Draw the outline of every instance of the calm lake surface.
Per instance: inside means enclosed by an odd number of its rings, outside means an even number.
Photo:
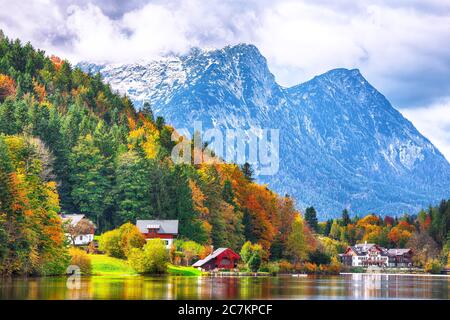
[[[80,289],[69,289],[67,285],[67,277],[30,278],[0,279],[0,299],[43,299],[47,300],[70,299],[450,299],[450,277],[442,276],[427,276],[355,274],[347,274],[336,276],[319,276],[297,277],[288,276],[266,277],[184,277],[171,276],[153,277],[140,276],[119,278],[102,276],[82,277]]]

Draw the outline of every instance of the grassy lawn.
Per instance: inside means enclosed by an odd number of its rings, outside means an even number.
[[[89,254],[91,259],[92,267],[92,274],[97,275],[120,276],[137,275],[137,273],[129,266],[127,261],[122,259],[115,258],[104,255],[96,254]],[[171,275],[188,276],[201,276],[203,272],[192,267],[177,266],[169,264],[167,269],[167,273]]]
[[[126,260],[110,257],[105,255],[93,254],[89,254],[91,259],[92,267],[92,273],[95,275],[135,275],[137,274],[128,264]]]
[[[169,264],[167,270],[168,273],[173,275],[190,276],[201,276],[202,274],[203,273],[199,270],[193,267],[176,266],[176,265]]]

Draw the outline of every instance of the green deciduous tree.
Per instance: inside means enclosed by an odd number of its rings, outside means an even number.
[[[259,267],[261,266],[262,260],[264,254],[262,246],[258,244],[253,244],[249,241],[246,241],[242,247],[240,252],[240,256],[242,260],[247,266],[250,270],[254,272],[258,271]]]
[[[129,223],[125,223],[117,229],[112,230],[104,233],[100,236],[99,241],[99,246],[100,250],[105,252],[107,255],[118,258],[123,258],[128,257],[133,248],[141,248],[145,243],[145,239],[138,229],[134,224]]]
[[[166,273],[167,265],[169,261],[169,254],[164,244],[161,240],[157,239],[150,239],[145,245],[142,249],[132,249],[129,257],[129,261],[132,268],[137,272],[143,274],[149,274]]]
[[[294,262],[294,263],[301,262],[307,259],[309,251],[307,240],[304,229],[304,224],[303,219],[299,216],[297,216],[292,225],[292,228],[287,241],[287,250]]]

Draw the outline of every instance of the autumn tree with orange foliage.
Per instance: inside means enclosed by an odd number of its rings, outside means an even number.
[[[415,227],[404,220],[401,220],[396,226],[391,229],[388,235],[389,239],[395,246],[400,247],[404,247],[406,244],[410,239],[415,231]]]
[[[33,82],[34,91],[36,94],[39,102],[41,102],[45,101],[47,94],[45,87],[45,85],[38,83],[35,79]]]
[[[291,229],[295,216],[299,214],[295,207],[293,199],[287,196],[281,197],[264,186],[259,185],[255,183],[245,175],[239,166],[231,164],[221,164],[216,166],[223,180],[230,182],[234,195],[234,201],[236,205],[243,214],[243,220],[245,240],[262,245],[264,252],[263,259],[277,259],[282,257],[286,251],[287,245],[287,237]],[[307,236],[309,240],[314,237]]]
[[[35,274],[39,275],[54,274],[61,274],[65,272],[69,259],[65,246],[65,239],[61,220],[58,215],[59,209],[59,202],[55,182],[45,182],[40,179],[39,175],[41,168],[41,162],[35,158],[35,151],[32,144],[27,143],[24,138],[0,136],[0,180],[2,185],[0,197],[0,239],[0,274]],[[13,163],[12,159],[16,159]]]
[[[293,199],[287,195],[284,197],[279,197],[277,204],[277,219],[273,222],[276,229],[276,233],[273,242],[271,246],[271,259],[280,259],[285,257],[285,249],[287,246],[287,239],[293,223],[295,218],[299,213],[296,209]]]
[[[0,103],[4,101],[8,96],[14,96],[16,93],[16,85],[14,80],[10,77],[8,75],[0,74]]]

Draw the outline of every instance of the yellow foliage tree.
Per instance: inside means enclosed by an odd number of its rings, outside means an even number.
[[[4,101],[8,96],[12,96],[16,94],[16,85],[14,80],[10,77],[8,75],[0,74],[0,102]]]

